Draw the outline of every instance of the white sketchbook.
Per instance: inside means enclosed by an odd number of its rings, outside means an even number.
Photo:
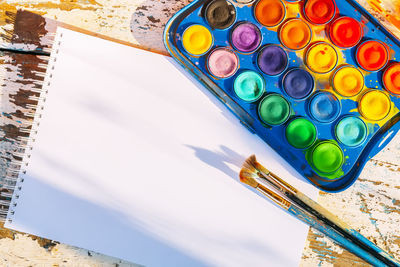
[[[315,198],[318,192],[299,175],[260,139],[251,133],[210,93],[187,77],[166,57],[68,30],[59,27],[46,79],[44,98],[39,104],[44,109],[35,118],[36,135],[31,137],[36,140],[29,144],[34,148],[24,156],[29,165],[20,174],[20,191],[16,190],[12,200],[16,205],[8,216],[6,227],[95,251],[147,266],[295,266],[299,263],[308,231],[307,226],[275,206],[238,181],[238,173],[245,158],[254,153],[260,162],[310,196]]]

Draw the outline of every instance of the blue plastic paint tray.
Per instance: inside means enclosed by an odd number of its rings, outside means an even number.
[[[243,125],[260,137],[315,186],[327,192],[336,192],[344,190],[354,183],[367,161],[386,146],[399,130],[400,112],[400,42],[361,6],[353,0],[319,0],[297,1],[263,0],[255,1],[195,0],[175,15],[166,26],[164,37],[165,45],[171,56],[219,99],[238,117]]]

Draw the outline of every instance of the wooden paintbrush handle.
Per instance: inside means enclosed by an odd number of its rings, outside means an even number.
[[[369,248],[372,249],[383,258],[388,266],[400,266],[400,262],[392,256],[372,242],[365,237],[357,231],[351,228],[348,224],[344,222],[335,215],[301,192],[297,191],[297,193],[295,196],[308,206],[316,211],[334,224],[340,228],[345,232],[362,243]]]
[[[301,209],[295,206],[296,205],[291,205],[287,212],[292,214],[300,220],[314,228],[320,232],[327,236],[338,244],[346,249],[374,266],[380,267],[381,266],[388,266],[383,263],[375,257],[371,255],[371,254],[344,237],[332,228],[326,225],[322,221],[318,221],[315,217],[313,217]]]

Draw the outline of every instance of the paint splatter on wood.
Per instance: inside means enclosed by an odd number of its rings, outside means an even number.
[[[367,7],[368,11],[381,21],[385,27],[392,31],[395,35],[400,36],[400,0],[358,0],[363,6]]]

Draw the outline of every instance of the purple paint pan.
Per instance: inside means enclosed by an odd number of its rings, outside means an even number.
[[[251,23],[247,22],[241,22],[235,26],[231,34],[231,42],[233,47],[237,50],[244,53],[250,53],[255,51],[260,46],[262,39],[261,31],[257,26]]]

